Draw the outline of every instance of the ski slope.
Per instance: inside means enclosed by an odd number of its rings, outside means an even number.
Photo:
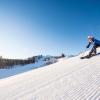
[[[89,59],[80,60],[80,56],[75,57],[67,59],[65,58],[61,59],[56,63],[43,67],[16,75],[7,78],[1,79],[0,80],[0,100],[100,100],[100,55],[93,57]]]

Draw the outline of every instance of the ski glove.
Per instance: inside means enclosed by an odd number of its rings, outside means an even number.
[[[87,45],[86,48],[89,48],[89,45]]]
[[[89,48],[91,44],[90,42],[86,47],[87,48]]]

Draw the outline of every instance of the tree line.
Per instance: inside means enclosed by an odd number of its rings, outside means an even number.
[[[16,65],[19,65],[24,66],[24,65],[33,63],[38,62],[38,60],[42,58],[44,56],[40,55],[38,56],[36,56],[30,57],[26,59],[12,59],[2,58],[2,56],[0,56],[0,69],[7,69],[12,68]],[[61,56],[52,56],[52,57],[57,59],[65,57],[65,54],[62,53]]]
[[[31,57],[26,59],[8,59],[0,57],[0,69],[11,68],[16,65],[22,65],[23,66],[27,64],[35,63],[36,57],[38,56],[33,56],[35,57]]]

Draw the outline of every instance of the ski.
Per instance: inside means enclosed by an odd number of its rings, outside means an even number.
[[[91,55],[87,55],[85,56],[79,58],[81,59],[88,59],[94,56],[97,56],[93,54],[90,56]]]

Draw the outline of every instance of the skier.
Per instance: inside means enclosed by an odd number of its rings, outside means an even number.
[[[95,39],[93,36],[88,36],[88,40],[89,44],[85,47],[88,48],[91,46],[89,45],[93,45],[93,46],[90,52],[89,53],[88,57],[95,56],[97,52],[96,48],[97,49],[99,46],[100,48],[100,40]]]

